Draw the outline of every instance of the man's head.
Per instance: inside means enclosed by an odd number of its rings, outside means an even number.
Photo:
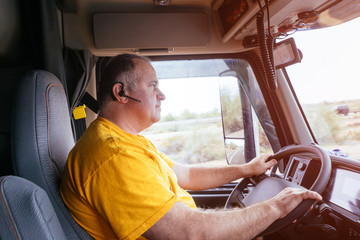
[[[129,93],[135,90],[137,86],[137,81],[139,76],[137,76],[137,71],[135,71],[135,64],[134,60],[137,59],[150,63],[150,60],[147,58],[139,55],[131,54],[121,54],[123,55],[118,55],[109,59],[101,73],[101,79],[99,84],[99,88],[97,94],[97,99],[101,108],[102,105],[109,101],[114,101],[114,96],[112,93],[112,88],[116,82],[122,82],[124,91]]]
[[[102,73],[98,94],[98,99],[100,107],[100,115],[107,118],[125,130],[128,126],[123,125],[131,125],[132,133],[138,133],[160,120],[161,105],[161,101],[165,99],[165,95],[159,90],[159,83],[154,69],[150,63],[149,59],[141,56],[125,54],[114,57],[109,60]]]

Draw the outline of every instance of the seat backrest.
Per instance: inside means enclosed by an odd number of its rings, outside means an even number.
[[[69,110],[66,96],[61,82],[52,74],[46,71],[39,70],[27,73],[21,80],[18,87],[14,102],[12,134],[12,142],[13,164],[15,174],[31,181],[42,188],[48,195],[63,228],[67,239],[91,239],[90,235],[76,223],[69,213],[62,200],[59,188],[61,173],[66,162],[68,154],[74,145],[74,139],[72,131]]]
[[[59,240],[66,239],[62,228],[50,201],[45,191],[33,183],[25,179],[13,176],[0,177],[0,239],[15,240],[50,239]]]

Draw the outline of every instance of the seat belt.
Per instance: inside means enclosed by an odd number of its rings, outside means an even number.
[[[87,92],[86,91],[83,97],[82,96],[81,102],[84,104],[91,110],[96,114],[98,114],[99,110],[99,106],[97,100],[91,95]]]
[[[85,93],[81,100],[79,105],[73,110],[73,116],[75,121],[76,129],[76,140],[80,140],[79,139],[85,131],[86,129],[86,123],[85,119],[86,117],[85,108],[87,107],[91,110],[96,114],[98,114],[99,110],[99,108],[97,100],[91,95],[87,92],[85,92]]]

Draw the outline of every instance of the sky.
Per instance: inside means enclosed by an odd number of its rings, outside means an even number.
[[[293,65],[287,68],[289,76],[301,103],[317,103],[325,101],[329,102],[343,100],[356,99],[360,99],[360,18],[341,25],[315,30],[297,32],[290,37],[295,38],[296,46],[303,52],[303,57],[302,62]],[[213,79],[208,82],[203,79],[181,79],[175,82],[173,79],[170,81],[160,81],[160,89],[166,94],[166,100],[162,102],[162,117],[170,113],[178,115],[185,109],[198,113],[210,111],[216,106],[220,107],[218,84],[217,80]]]
[[[326,101],[332,102],[341,100],[360,99],[360,18],[348,22],[340,25],[317,30],[298,32],[293,35],[297,46],[303,53],[303,57],[302,62],[286,68],[295,90],[301,102],[306,103],[316,103]]]
[[[176,81],[173,79],[166,81],[160,81],[160,87],[161,91],[165,94],[166,98],[162,103],[162,116],[166,116],[167,114],[171,113],[175,115],[179,115],[184,109],[188,109],[192,112],[200,113],[207,112],[213,110],[216,105],[220,111],[219,83],[218,83],[217,78],[206,77],[208,78],[186,79],[180,79]]]

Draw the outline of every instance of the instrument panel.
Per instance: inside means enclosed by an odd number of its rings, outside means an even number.
[[[357,216],[355,220],[360,222],[360,173],[359,173],[338,167],[333,168],[329,185],[323,194],[324,200],[332,205],[335,205],[347,211],[353,215]],[[289,164],[285,172],[285,179],[307,188],[311,188],[312,185],[316,178],[321,166],[320,162],[308,156],[292,156],[289,162]]]
[[[328,190],[328,194],[324,199],[342,208],[347,210],[352,213],[360,217],[360,174],[348,170],[342,169],[334,169],[334,177],[332,181]]]
[[[317,207],[318,214],[317,219],[323,219],[319,225],[326,227],[330,227],[334,232],[330,234],[335,234],[339,237],[333,239],[346,239],[351,240],[356,239],[360,239],[360,172],[358,172],[352,168],[348,167],[347,164],[337,160],[335,165],[332,158],[333,163],[331,176],[328,185],[322,194],[323,200]],[[319,172],[321,165],[319,159],[313,157],[305,154],[306,155],[293,155],[290,159],[284,174],[285,179],[307,188],[311,188]]]

